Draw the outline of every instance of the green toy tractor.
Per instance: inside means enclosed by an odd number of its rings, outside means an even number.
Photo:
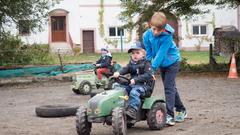
[[[114,90],[105,91],[96,95],[89,100],[86,106],[81,107],[77,110],[76,117],[76,128],[78,135],[90,135],[92,123],[102,123],[112,126],[114,135],[127,135],[127,128],[133,127],[136,122],[146,120],[148,125],[151,130],[158,130],[162,129],[165,125],[166,117],[166,112],[165,101],[161,98],[151,96],[151,93],[141,98],[142,103],[140,108],[137,113],[137,118],[138,119],[134,120],[128,117],[125,113],[126,109],[128,105],[128,94],[123,86],[122,88],[120,84],[119,87],[115,87]],[[121,80],[124,80],[129,83],[128,79],[120,75]],[[119,83],[122,84],[124,83]]]
[[[73,77],[72,78],[72,83],[71,88],[73,92],[77,94],[81,94],[86,95],[91,93],[92,89],[98,89],[102,88],[106,90],[112,89],[112,85],[114,81],[110,78],[109,77],[113,75],[113,73],[121,68],[121,66],[120,65],[115,63],[111,68],[108,73],[103,74],[102,77],[101,84],[98,83],[99,81],[96,74],[96,66],[94,70],[86,70],[81,72],[75,73]]]

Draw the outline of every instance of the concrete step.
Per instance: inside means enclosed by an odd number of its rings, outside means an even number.
[[[72,55],[73,53],[73,51],[70,45],[71,44],[69,44],[66,42],[55,42],[50,44],[51,52],[56,53],[64,54],[68,54]]]

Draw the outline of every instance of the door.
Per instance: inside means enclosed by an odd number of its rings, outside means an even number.
[[[52,37],[52,42],[66,42],[66,17],[64,16],[53,16],[51,17],[51,21]]]
[[[92,30],[83,30],[83,38],[82,36],[83,42],[83,53],[94,53],[94,31]]]

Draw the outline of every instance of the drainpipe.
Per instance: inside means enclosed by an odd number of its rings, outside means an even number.
[[[238,30],[240,30],[240,6],[238,6],[237,9],[237,20],[238,26]]]
[[[121,39],[120,38],[121,44],[121,52],[123,52],[123,33],[121,29],[120,33]]]

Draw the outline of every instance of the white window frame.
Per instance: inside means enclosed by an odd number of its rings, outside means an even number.
[[[192,25],[192,35],[195,36],[204,36],[208,35],[208,25],[206,24],[196,24]],[[206,34],[201,34],[201,26],[206,26]],[[199,31],[199,34],[194,34],[193,31],[193,27],[194,27],[197,26]]]
[[[109,26],[108,29],[108,37],[111,38],[122,38],[120,37],[122,36],[118,36],[118,28],[121,28],[121,26]],[[115,28],[115,31],[116,35],[114,36],[110,36],[110,28]],[[123,30],[124,35],[122,37],[125,38],[126,36],[126,32],[124,28],[122,28]]]

